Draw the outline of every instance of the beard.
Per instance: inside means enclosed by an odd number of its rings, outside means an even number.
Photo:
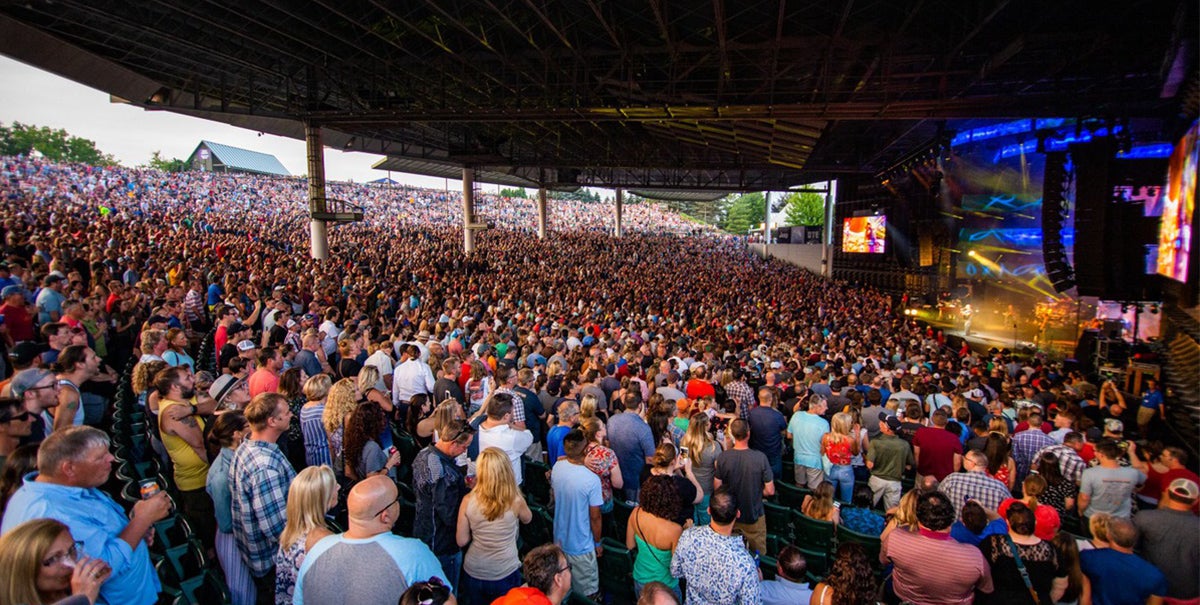
[[[190,400],[195,397],[196,393],[195,387],[181,390],[181,395],[182,399],[186,400]]]

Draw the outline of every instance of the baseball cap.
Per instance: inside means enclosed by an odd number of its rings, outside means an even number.
[[[685,411],[689,409],[692,403],[686,398],[681,398],[676,401],[677,410],[681,411]]]
[[[1106,419],[1104,424],[1105,430],[1111,433],[1123,433],[1123,421],[1113,418],[1108,418],[1110,419]]]
[[[15,285],[8,285],[3,288],[0,292],[0,298],[7,298],[11,296],[22,294],[22,290],[19,286]]]
[[[33,363],[47,348],[43,345],[30,341],[26,341],[16,344],[8,353],[9,359],[16,365],[24,367]]]
[[[257,348],[254,342],[250,340],[241,340],[237,345],[237,350],[240,352],[244,352],[256,349]]]
[[[965,398],[977,401],[983,398],[983,391],[979,388],[970,390],[965,394]]]
[[[231,375],[226,374],[221,376],[215,380],[209,389],[209,395],[219,404],[223,402],[224,397],[230,393],[238,383],[238,379]]]
[[[1177,496],[1182,499],[1193,500],[1200,498],[1200,486],[1195,482],[1186,478],[1177,478],[1169,484],[1168,490],[1172,495]]]
[[[239,322],[233,322],[227,329],[227,334],[231,335],[236,334],[246,329],[246,327],[243,323]]]
[[[314,313],[307,313],[303,315],[302,319],[306,321],[316,322],[318,316]]]
[[[49,286],[57,283],[63,281],[63,277],[52,273],[43,278],[43,286]]]
[[[33,388],[46,377],[53,376],[53,372],[40,368],[33,368],[19,373],[11,380],[11,391],[14,396],[22,398],[25,392]]]
[[[902,427],[902,423],[899,418],[890,415],[883,417],[880,421],[880,425],[886,424],[889,429],[894,432],[899,431]]]

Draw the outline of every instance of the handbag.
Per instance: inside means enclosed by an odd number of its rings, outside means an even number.
[[[1004,534],[1006,540],[1012,553],[1014,561],[1022,578],[1025,585],[1029,591],[1035,605],[1040,605],[1040,600],[1033,586],[1027,570],[1019,554],[1016,546],[1010,535]]]

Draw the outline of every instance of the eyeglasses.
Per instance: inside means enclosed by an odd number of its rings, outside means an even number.
[[[13,415],[6,419],[0,420],[0,424],[6,424],[15,421],[27,421],[34,415],[28,411],[24,411],[18,414]]]
[[[28,388],[23,392],[28,392],[41,390],[48,389],[53,389],[57,390],[59,387],[59,383],[58,385],[57,381],[54,383],[49,385],[37,386]]]
[[[572,566],[570,562],[568,561],[567,561],[564,567],[562,567],[556,570],[555,574],[561,573],[564,571],[568,571],[572,570]]]
[[[75,541],[67,552],[49,557],[42,562],[43,567],[51,567],[57,564],[63,564],[68,567],[74,567],[75,563],[78,559],[79,553],[83,551],[84,543],[81,541]]]
[[[391,502],[382,509],[373,515],[373,517],[377,517],[387,511],[393,504],[397,504],[401,501],[402,497],[398,491],[397,497]]]

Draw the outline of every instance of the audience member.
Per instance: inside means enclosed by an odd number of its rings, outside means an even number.
[[[685,580],[687,584],[686,605],[730,605],[761,602],[761,590],[757,566],[742,537],[734,534],[734,526],[741,512],[734,491],[719,486],[714,489],[708,511],[712,521],[707,525],[687,529],[680,536],[670,567],[671,576]],[[764,471],[770,473],[761,452],[756,452],[764,461]],[[743,448],[748,450],[747,435],[743,437]]]
[[[726,486],[736,496],[739,512],[735,525],[745,536],[751,548],[759,553],[765,553],[767,534],[763,498],[775,495],[774,478],[769,463],[763,453],[749,448],[750,429],[748,421],[737,419],[730,423],[729,435],[734,447],[721,453],[717,458],[714,477],[714,490]]]
[[[552,486],[555,497],[554,520],[554,541],[561,546],[572,568],[571,586],[574,591],[593,598],[599,591],[599,573],[597,559],[603,552],[601,545],[601,508],[603,501],[600,479],[584,464],[586,440],[580,429],[573,429],[564,436],[563,445],[565,457],[555,464],[551,474]]]
[[[1117,605],[1160,602],[1169,592],[1167,578],[1159,569],[1134,553],[1134,548],[1138,539],[1137,529],[1129,519],[1121,517],[1111,517],[1108,522],[1108,547],[1085,550],[1080,553],[1080,564],[1091,585],[1092,602],[1097,605]]]
[[[462,580],[459,593],[472,603],[491,603],[522,583],[517,545],[519,523],[529,523],[532,519],[532,512],[518,488],[507,455],[497,448],[485,448],[479,455],[474,488],[463,499],[458,511],[456,537],[458,546],[467,549],[462,561]]]

